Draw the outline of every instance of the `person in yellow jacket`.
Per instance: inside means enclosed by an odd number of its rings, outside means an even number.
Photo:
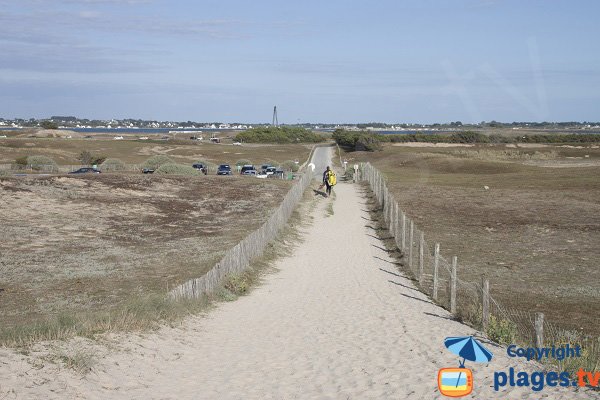
[[[326,187],[326,192],[328,197],[329,196],[331,195],[332,188],[336,183],[336,176],[333,170],[332,171],[328,165],[327,167],[323,174],[323,183]]]

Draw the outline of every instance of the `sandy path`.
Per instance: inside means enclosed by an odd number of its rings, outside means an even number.
[[[315,222],[305,230],[306,239],[290,257],[276,262],[280,271],[267,276],[265,284],[235,302],[221,304],[207,316],[190,318],[181,328],[165,328],[156,333],[139,336],[127,336],[122,349],[108,353],[87,377],[82,379],[69,371],[55,371],[50,366],[37,371],[24,362],[1,364],[8,352],[0,352],[0,400],[5,393],[7,398],[173,399],[439,399],[436,380],[438,368],[457,366],[457,358],[444,349],[444,337],[474,334],[472,329],[448,319],[448,313],[434,305],[398,272],[368,225],[364,196],[357,185],[341,183],[336,188],[337,200],[321,199],[314,212]],[[491,387],[493,371],[507,370],[510,365],[521,371],[530,367],[506,356],[503,349],[489,345],[496,358],[488,365],[472,363],[477,395],[468,398],[552,399],[595,398],[573,390],[561,391],[552,387],[536,394],[527,388],[514,389],[510,392],[494,392]],[[333,200],[334,215],[327,216],[326,205]]]

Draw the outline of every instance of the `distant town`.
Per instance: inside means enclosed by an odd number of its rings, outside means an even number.
[[[212,129],[235,130],[243,130],[261,126],[270,126],[268,123],[259,124],[212,122],[174,121],[164,121],[133,119],[117,119],[103,120],[80,118],[69,116],[54,116],[44,119],[38,119],[34,118],[24,119],[19,118],[11,119],[0,118],[0,129],[17,129],[34,128],[57,129],[161,129],[184,130]],[[297,126],[317,130],[332,130],[340,128],[348,130],[401,131],[405,130],[416,131],[436,131],[440,130],[447,131],[473,129],[498,128],[511,129],[574,130],[600,130],[600,122],[511,122],[483,121],[476,124],[471,124],[455,121],[453,122],[426,124],[404,123],[394,123],[394,124],[374,122],[351,124],[303,123],[287,124],[287,126]]]

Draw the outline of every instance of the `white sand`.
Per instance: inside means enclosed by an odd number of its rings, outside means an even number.
[[[121,337],[122,348],[101,353],[92,373],[83,378],[73,372],[50,365],[37,369],[25,361],[26,357],[0,350],[0,399],[318,399],[427,399],[442,398],[437,391],[437,374],[439,367],[457,367],[459,359],[444,348],[444,337],[477,334],[471,328],[448,319],[449,314],[433,304],[399,273],[368,225],[365,201],[358,186],[342,183],[335,188],[334,216],[326,216],[325,205],[332,200],[321,199],[319,208],[313,210],[315,221],[306,231],[306,239],[290,257],[276,262],[280,271],[268,276],[265,283],[249,295],[234,302],[222,304],[207,317],[192,317],[180,328],[164,328],[158,332],[141,336],[129,335]],[[528,370],[534,366],[507,357],[504,349],[487,343],[496,358],[489,364],[466,363],[474,370],[475,393],[467,398],[478,399],[556,399],[597,398],[597,394],[576,393],[574,389],[547,388],[537,394],[528,388],[514,388],[495,393],[491,387],[493,371],[506,371],[510,365],[520,370]]]

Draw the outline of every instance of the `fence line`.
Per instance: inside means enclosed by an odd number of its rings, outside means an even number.
[[[262,226],[249,234],[235,246],[227,251],[221,260],[203,276],[187,281],[171,290],[168,295],[171,299],[198,298],[204,294],[214,291],[223,281],[227,275],[239,273],[247,269],[253,259],[263,254],[268,243],[275,239],[280,231],[286,224],[293,211],[314,177],[312,170],[306,170],[288,192],[281,203]],[[309,157],[311,161],[316,145],[311,152]]]
[[[455,256],[449,261],[442,256],[442,249],[439,243],[428,243],[423,232],[418,226],[402,209],[389,190],[381,172],[369,163],[361,163],[357,179],[368,183],[375,196],[376,201],[382,211],[384,224],[393,238],[404,259],[404,265],[411,273],[421,291],[433,298],[435,302],[450,311],[459,320],[469,321],[477,328],[481,329],[493,340],[506,344],[516,342],[539,347],[544,344],[580,344],[596,352],[600,343],[596,339],[585,336],[578,332],[567,331],[552,324],[545,320],[542,313],[519,310],[503,306],[490,294],[489,282],[486,278],[479,282],[467,282],[460,279],[459,259]],[[418,261],[414,262],[413,253],[418,254]]]

